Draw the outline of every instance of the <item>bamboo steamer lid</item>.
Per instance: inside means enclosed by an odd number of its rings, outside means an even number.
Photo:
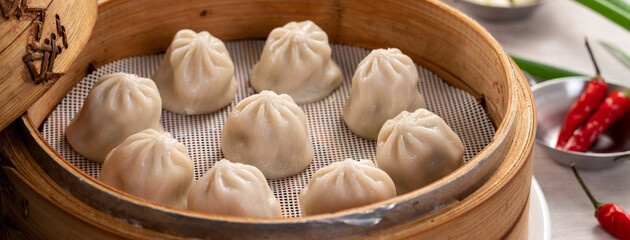
[[[96,19],[97,11],[97,1],[75,0],[1,0],[0,5],[0,32],[2,36],[0,40],[0,73],[0,131],[19,116],[48,90],[60,76],[66,72],[85,45],[89,38]]]

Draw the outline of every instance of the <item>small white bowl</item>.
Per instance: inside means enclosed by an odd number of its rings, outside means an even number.
[[[570,108],[579,97],[586,87],[589,81],[588,77],[567,77],[547,81],[537,84],[532,87],[532,91],[535,101],[537,116],[537,124],[536,141],[541,148],[545,151],[548,156],[563,165],[569,166],[574,162],[578,168],[585,169],[599,169],[614,166],[623,162],[623,160],[630,160],[630,124],[630,112],[625,115],[606,130],[600,135],[589,151],[585,152],[578,152],[561,150],[554,147],[556,143],[560,128]],[[617,84],[611,82],[607,82],[609,92],[616,90],[629,89],[630,86]]]
[[[480,4],[468,1],[469,0],[455,0],[460,4],[464,6],[468,13],[477,18],[493,21],[515,21],[524,19],[528,17],[540,6],[549,0],[540,0],[537,2],[532,4],[511,6],[507,7],[493,6]]]

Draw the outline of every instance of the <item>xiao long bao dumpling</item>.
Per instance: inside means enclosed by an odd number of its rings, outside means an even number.
[[[390,175],[396,184],[398,194],[407,193],[439,179],[453,171],[463,164],[464,147],[458,135],[448,126],[444,120],[437,115],[425,109],[419,109],[412,113],[404,111],[394,118],[385,123],[379,133],[377,145],[377,165]]]
[[[130,136],[107,155],[98,179],[115,188],[128,193],[154,202],[179,208],[186,209],[188,191],[194,180],[193,169],[193,163],[186,150],[185,146],[172,137],[169,132],[159,132],[152,129],[148,129]]]
[[[418,90],[417,85],[419,77],[416,66],[411,59],[396,48],[374,50],[359,63],[352,80],[351,94],[344,107],[342,116],[350,130],[361,137],[372,140],[376,139],[383,123],[397,115],[403,110],[413,111],[419,108],[426,108],[425,100]]]
[[[250,75],[250,85],[258,92],[265,90],[271,90],[278,93],[288,94],[299,104],[314,102],[324,98],[340,85],[342,80],[341,71],[337,64],[331,58],[331,50],[326,33],[313,22],[308,20],[301,22],[290,22],[281,27],[273,29],[267,39],[260,60],[253,68]]]
[[[333,163],[326,167],[320,169],[313,175],[308,184],[302,191],[299,196],[299,203],[304,215],[311,215],[323,213],[330,213],[373,203],[391,198],[396,196],[395,186],[391,178],[383,171],[375,167],[373,163],[369,160],[355,161],[351,159],[347,159],[343,161]]]
[[[314,149],[308,131],[306,116],[302,109],[296,104],[289,95],[284,94],[278,95],[271,91],[262,91],[243,100],[236,105],[228,117],[222,131],[221,146],[226,159],[237,162],[255,166],[262,171],[266,178],[275,179],[287,177],[298,173],[308,166],[314,157]]]
[[[234,65],[223,42],[205,31],[197,33],[191,30],[186,29],[177,32],[162,61],[152,78],[156,83],[162,97],[164,109],[180,114],[194,115],[210,113],[220,109],[230,103],[235,97],[237,86],[234,73]]]
[[[249,217],[272,218],[281,218],[282,214],[279,202],[275,197],[266,180],[262,172],[253,166],[237,163],[233,163],[225,159],[217,163],[197,181],[192,186],[188,196],[188,209],[202,212],[234,216]]]
[[[152,80],[125,73],[114,73],[102,77],[97,81],[88,95],[81,109],[68,126],[67,131],[67,139],[74,150],[91,161],[102,162],[109,152],[129,136],[148,128],[163,130],[160,124],[161,106],[162,102],[157,88]]]

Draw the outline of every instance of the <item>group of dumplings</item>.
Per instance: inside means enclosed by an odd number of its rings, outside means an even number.
[[[176,34],[152,80],[124,73],[106,75],[97,81],[80,111],[67,128],[67,140],[77,152],[90,160],[104,163],[98,179],[114,188],[145,199],[174,207],[225,215],[274,218],[282,217],[282,209],[266,180],[289,177],[303,171],[314,158],[313,144],[309,135],[306,115],[299,105],[318,101],[326,97],[342,83],[341,70],[331,58],[331,50],[326,33],[311,21],[289,23],[272,31],[265,44],[260,61],[252,68],[249,84],[259,93],[243,99],[232,109],[222,130],[221,147],[226,159],[219,161],[200,178],[194,182],[193,163],[184,146],[163,129],[159,121],[162,108],[180,114],[192,115],[213,113],[234,101],[237,86],[234,74],[234,65],[223,42],[207,32],[197,33],[191,30],[181,30]],[[463,164],[464,147],[459,138],[440,117],[427,110],[425,100],[417,89],[418,73],[414,62],[399,50],[393,48],[374,50],[360,62],[352,79],[351,93],[341,116],[351,131],[364,138],[377,141],[377,168],[371,160],[355,161],[350,158],[317,170],[299,196],[299,202],[304,215],[329,213],[380,201],[412,191],[443,177]]]

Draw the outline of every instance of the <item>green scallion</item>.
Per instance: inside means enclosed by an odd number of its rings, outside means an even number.
[[[624,28],[630,31],[630,12],[626,3],[621,0],[574,0],[579,3],[580,3],[594,11],[595,11]]]
[[[575,72],[568,70],[549,65],[534,61],[510,55],[514,62],[518,65],[520,69],[528,73],[532,76],[542,81],[552,79],[564,77],[575,76],[587,76],[586,74]]]

